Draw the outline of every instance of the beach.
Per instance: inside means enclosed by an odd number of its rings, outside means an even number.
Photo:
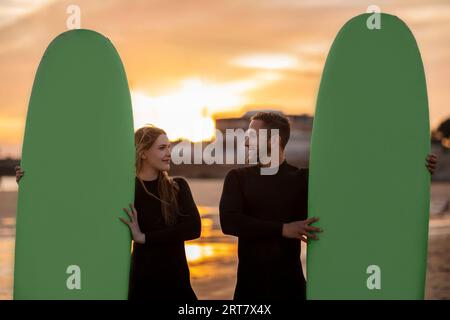
[[[223,183],[222,179],[188,179],[190,187],[202,218],[202,238],[185,243],[193,288],[199,299],[232,299],[236,282],[237,254],[237,241],[235,237],[227,236],[221,232],[218,211],[218,206]],[[428,262],[425,299],[450,299],[450,212],[448,206],[448,201],[450,197],[450,183],[440,182],[431,184],[431,207],[428,248]],[[0,300],[12,299],[15,231],[17,194],[14,178],[3,180],[0,190]],[[305,274],[306,270],[305,260],[306,254],[306,247],[302,242],[302,254],[301,258]]]

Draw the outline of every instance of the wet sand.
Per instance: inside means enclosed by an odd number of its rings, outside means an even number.
[[[192,286],[199,299],[232,299],[236,280],[237,252],[236,237],[224,236],[220,229],[218,213],[218,205],[222,188],[223,180],[213,180],[189,179],[189,183],[202,218],[202,238],[186,242],[186,249],[191,275]],[[428,253],[428,263],[426,289],[426,299],[450,299],[450,212],[447,207],[442,214],[431,214]],[[12,299],[14,251],[15,223],[17,195],[17,191],[0,192],[0,299]],[[436,207],[450,198],[450,183],[433,183],[431,193],[432,203],[436,203]],[[306,248],[302,242],[302,263],[305,268]]]

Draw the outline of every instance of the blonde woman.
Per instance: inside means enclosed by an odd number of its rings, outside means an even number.
[[[185,252],[184,241],[200,238],[201,228],[200,216],[194,201],[187,181],[181,177],[170,178],[167,173],[170,168],[170,143],[165,132],[161,129],[153,126],[146,126],[137,130],[135,134],[136,156],[136,174],[135,203],[128,209],[123,208],[132,220],[120,219],[129,226],[134,241],[131,265],[129,293],[129,299],[140,299],[176,300],[181,301],[198,300],[190,284],[190,275]]]
[[[185,252],[184,241],[199,238],[201,231],[200,216],[187,182],[184,178],[178,177],[170,178],[167,173],[170,168],[170,143],[165,132],[159,128],[149,125],[138,129],[135,133],[136,157],[135,200],[129,209],[122,209],[129,215],[130,219],[119,218],[129,227],[134,241],[132,255],[128,299],[136,300],[192,301],[197,299],[190,282],[190,275]],[[16,169],[16,179],[18,183],[24,173],[18,165]]]

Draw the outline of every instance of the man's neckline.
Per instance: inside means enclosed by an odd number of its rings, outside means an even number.
[[[273,176],[285,171],[288,167],[288,163],[287,162],[285,158],[281,164],[279,164],[278,168],[274,174],[267,174],[265,175],[272,176]],[[259,162],[253,167],[257,170],[258,174],[261,174],[261,170],[264,168],[268,170],[270,170],[270,166],[268,167],[262,167]],[[273,167],[272,169],[276,168],[277,167]]]
[[[278,167],[281,168],[285,167],[288,163],[287,162],[285,158],[281,164],[280,163]],[[260,163],[258,161],[257,166],[257,167],[262,168],[270,168],[270,166],[268,167],[262,167]]]

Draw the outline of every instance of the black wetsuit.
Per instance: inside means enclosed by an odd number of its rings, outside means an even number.
[[[157,300],[174,301],[192,301],[197,299],[190,282],[190,275],[186,257],[184,241],[200,237],[201,227],[199,212],[194,202],[188,183],[182,178],[174,178],[180,188],[178,200],[181,213],[187,216],[179,216],[177,223],[173,226],[168,227],[164,222],[161,211],[161,204],[159,200],[147,194],[138,179],[136,177],[135,200],[135,207],[138,214],[138,223],[142,232],[146,234],[146,242],[142,244],[134,243],[132,256],[128,298],[132,300],[137,299],[151,301]],[[159,197],[157,187],[158,179],[144,182],[146,189]]]
[[[237,281],[234,297],[235,300],[264,300],[286,299],[304,300],[306,293],[306,284],[303,274],[300,257],[300,240],[284,238],[282,234],[282,227],[283,223],[307,219],[308,168],[299,169],[283,161],[274,175],[260,175],[260,166],[256,165],[231,170],[226,176],[220,203],[220,219],[222,230],[226,234],[238,237],[238,262]]]

